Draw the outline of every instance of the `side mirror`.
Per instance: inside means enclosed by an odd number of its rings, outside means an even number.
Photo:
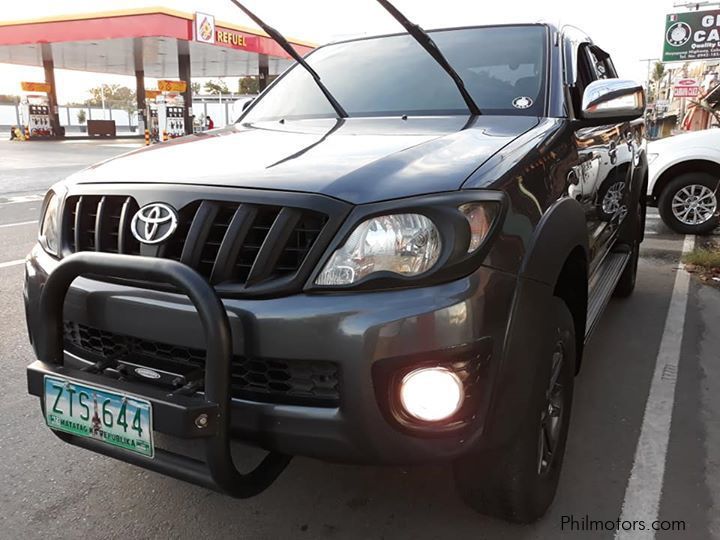
[[[615,79],[604,79],[594,81],[587,86],[583,94],[581,115],[583,120],[593,121],[606,121],[606,123],[621,122],[634,120],[643,116],[646,105],[645,93],[643,87],[635,81]]]

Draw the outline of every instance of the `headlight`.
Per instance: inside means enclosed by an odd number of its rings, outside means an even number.
[[[424,215],[416,214],[389,214],[368,219],[356,227],[343,246],[336,250],[317,278],[315,284],[320,285],[350,285],[373,273],[386,271],[404,276],[415,276],[430,270],[439,259],[441,251],[440,233],[434,223]]]
[[[490,203],[467,203],[458,208],[465,216],[470,226],[471,232],[471,236],[469,246],[467,252],[471,253],[477,250],[482,244],[489,232],[494,220],[498,213],[499,209],[499,205]]]
[[[653,162],[658,158],[659,154],[655,153],[648,153],[647,158],[648,164],[649,164]]]
[[[53,255],[57,256],[59,247],[59,216],[60,196],[53,191],[51,191],[45,207],[40,226],[39,240],[44,249]]]

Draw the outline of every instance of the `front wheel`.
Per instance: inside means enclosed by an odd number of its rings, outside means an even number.
[[[681,234],[695,234],[699,235],[711,233],[720,223],[718,212],[720,208],[718,203],[720,183],[719,179],[708,173],[688,173],[679,176],[666,185],[659,198],[658,209],[663,221],[674,231]]]
[[[482,513],[517,523],[530,523],[543,516],[553,501],[558,486],[569,426],[576,366],[575,331],[572,316],[565,303],[558,298],[554,298],[548,314],[553,317],[554,345],[547,358],[538,358],[539,366],[532,395],[528,396],[527,407],[521,417],[504,420],[518,423],[517,433],[511,443],[501,448],[472,453],[456,461],[453,466],[456,485],[461,496],[468,506]]]
[[[617,297],[624,298],[629,297],[633,292],[635,288],[639,258],[639,253],[640,247],[638,241],[635,241],[631,248],[630,257],[624,270],[612,294]]]

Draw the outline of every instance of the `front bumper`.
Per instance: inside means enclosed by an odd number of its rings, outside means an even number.
[[[218,302],[224,309],[230,335],[229,348],[236,354],[249,354],[288,361],[323,360],[335,362],[339,367],[340,404],[333,407],[316,407],[235,399],[229,400],[228,435],[278,454],[307,456],[340,462],[398,464],[451,460],[480,444],[494,376],[502,350],[516,284],[515,276],[481,266],[474,274],[456,281],[427,288],[364,293],[303,294],[264,300],[226,299]],[[376,368],[459,350],[483,359],[478,388],[479,397],[471,418],[459,429],[440,432],[408,430],[388,417],[378,396]],[[120,334],[198,349],[206,349],[201,319],[188,296],[105,282],[81,276],[73,281],[65,298],[62,318]],[[54,364],[47,352],[47,337],[42,337],[43,317],[39,299],[49,277],[61,264],[37,247],[27,261],[25,294],[28,323],[33,344],[42,362],[33,364],[28,373],[31,394],[42,393],[37,381],[45,371],[79,370],[91,362],[67,351],[57,352]],[[157,430],[187,438],[193,436],[193,411],[183,411],[173,420],[154,424]],[[152,385],[141,384],[124,391],[153,399]]]

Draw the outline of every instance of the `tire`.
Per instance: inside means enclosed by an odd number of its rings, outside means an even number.
[[[709,173],[696,172],[683,174],[672,180],[663,188],[658,201],[658,210],[665,224],[674,231],[681,234],[688,234],[701,235],[711,233],[720,223],[718,216],[720,209],[720,180]],[[701,194],[705,202],[710,201],[710,206],[705,206],[708,218],[696,223],[691,223],[697,215],[700,219],[700,214],[689,214],[684,223],[678,216],[676,211],[682,208],[681,203],[691,193]]]
[[[631,220],[631,215],[628,217],[627,228],[621,232],[620,237],[621,245],[617,248],[630,253],[630,258],[613,292],[613,296],[623,298],[629,297],[635,289],[639,257],[640,245],[643,239],[646,219],[646,209],[644,199],[641,197],[635,214],[635,218]]]
[[[639,241],[635,241],[631,249],[630,258],[613,292],[613,296],[621,298],[629,297],[633,292],[635,287],[639,257]]]
[[[453,470],[457,489],[465,503],[478,512],[512,522],[525,524],[533,522],[542,517],[550,506],[557,490],[564,454],[571,412],[574,376],[577,364],[573,318],[565,303],[558,298],[554,298],[548,314],[552,314],[555,344],[551,358],[542,358],[536,375],[534,388],[522,418],[500,420],[516,422],[518,426],[517,432],[508,445],[495,449],[472,452],[453,463]],[[542,462],[541,454],[545,440],[553,441],[553,453]],[[558,408],[548,415],[551,402]],[[551,434],[547,439],[540,440],[546,433]],[[556,384],[552,384],[553,373]]]

